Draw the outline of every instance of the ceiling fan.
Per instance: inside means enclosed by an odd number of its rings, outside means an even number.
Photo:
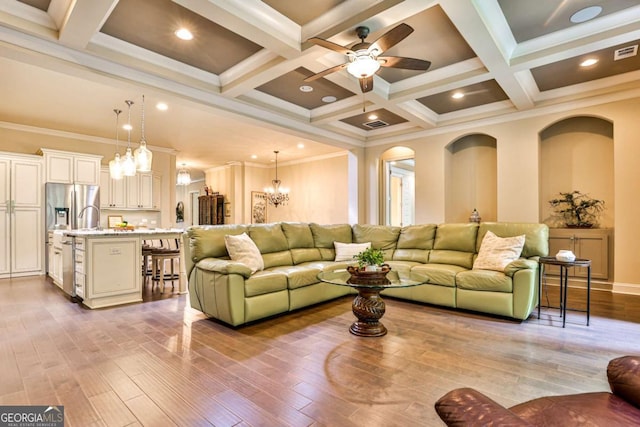
[[[349,73],[358,78],[362,92],[367,92],[373,90],[373,76],[381,67],[397,68],[415,70],[426,70],[432,65],[430,61],[412,58],[389,56],[379,56],[401,41],[414,31],[412,27],[403,22],[389,31],[372,43],[364,42],[370,31],[368,27],[360,26],[356,28],[356,33],[360,41],[350,48],[316,37],[307,40],[315,44],[346,55],[348,61],[308,77],[304,81],[309,82],[346,68]]]

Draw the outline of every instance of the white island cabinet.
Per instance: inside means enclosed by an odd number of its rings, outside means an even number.
[[[76,295],[81,298],[84,305],[93,309],[138,302],[142,301],[142,240],[181,238],[182,230],[132,231],[116,231],[112,230],[94,231],[82,231],[76,230],[67,232],[68,236],[74,236],[74,282]],[[179,287],[177,293],[186,293],[186,286],[184,262],[181,252]]]

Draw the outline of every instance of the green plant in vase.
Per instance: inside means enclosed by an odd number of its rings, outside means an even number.
[[[549,203],[557,215],[562,218],[566,226],[570,228],[590,228],[598,223],[598,219],[604,209],[604,200],[594,199],[576,190],[569,192],[559,192],[560,197],[550,200]]]
[[[372,266],[377,267],[384,263],[384,253],[381,249],[377,249],[370,247],[353,256],[355,260],[357,260],[358,264],[361,269],[363,268],[366,270],[368,266]],[[371,268],[371,270],[375,270],[377,268]]]

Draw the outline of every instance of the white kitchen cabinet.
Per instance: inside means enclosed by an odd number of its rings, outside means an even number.
[[[109,168],[102,168],[100,175],[100,191],[101,209],[122,209],[127,207],[126,200],[127,200],[126,189],[126,181],[124,178],[117,180],[111,178]]]
[[[41,274],[43,257],[42,242],[44,241],[42,213],[42,158],[35,156],[0,153],[0,277],[6,277],[37,274]]]
[[[50,182],[71,184],[100,185],[100,173],[101,169],[100,164],[102,156],[46,149],[41,149],[45,162],[45,170],[46,182]]]
[[[126,204],[128,208],[147,209],[153,209],[153,173],[136,173],[136,175],[132,177],[126,177],[127,195],[127,202]]]
[[[139,237],[100,237],[83,239],[86,243],[84,250],[79,250],[76,242],[75,260],[76,294],[83,298],[83,304],[90,308],[98,308],[128,303],[138,302],[142,301],[142,283],[140,271],[141,265],[141,241]]]
[[[560,249],[570,250],[579,258],[587,259],[591,260],[591,278],[598,279],[608,280],[610,275],[610,270],[609,265],[612,264],[612,231],[611,229],[584,229],[562,228],[551,228],[549,231],[549,255],[554,256]],[[586,277],[586,269],[582,268],[569,269],[569,275],[573,277]],[[548,272],[552,274],[559,274],[559,267],[548,266]]]
[[[162,200],[162,177],[157,174],[153,174],[152,187],[152,204],[154,210],[161,210]]]

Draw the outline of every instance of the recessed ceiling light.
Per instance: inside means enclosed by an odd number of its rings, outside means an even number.
[[[598,59],[593,58],[589,58],[580,63],[580,66],[585,67],[587,67],[596,64],[598,61]]]
[[[331,103],[336,101],[338,99],[334,96],[326,96],[321,99],[321,100],[326,103]]]
[[[370,114],[368,117],[369,120],[375,120],[379,117],[375,114]]]
[[[303,92],[311,92],[313,91],[313,87],[306,85],[302,85],[304,86],[300,86],[299,90]]]
[[[257,159],[258,156],[254,154],[252,156],[251,154],[251,159]]]
[[[459,92],[455,92],[452,96],[452,98],[456,99],[460,99],[464,97],[465,95],[463,93]]]
[[[572,23],[580,23],[585,22],[594,18],[598,16],[602,11],[602,6],[590,6],[577,11],[569,18]]]
[[[129,131],[133,129],[132,125],[128,124],[125,124],[121,127],[125,130]]]
[[[158,102],[156,105],[156,108],[161,111],[165,111],[168,110],[168,105],[166,103],[162,102]]]
[[[303,143],[298,143],[297,146],[300,150],[301,149],[305,147]]]
[[[184,28],[181,28],[175,31],[175,35],[179,38],[183,40],[191,40],[193,39],[193,35],[188,29]]]

